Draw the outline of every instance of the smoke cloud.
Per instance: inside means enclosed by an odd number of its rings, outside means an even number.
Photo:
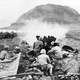
[[[26,26],[24,26],[24,27],[20,29],[20,32],[23,34],[21,38],[23,40],[25,40],[32,45],[35,40],[36,40],[35,36],[38,35],[42,36],[40,37],[46,36],[50,36],[48,35],[56,37],[57,39],[61,39],[65,37],[66,33],[70,30],[66,27],[68,26],[62,25],[60,25],[56,23],[54,24],[50,24],[46,22],[42,22],[38,20],[30,20],[26,22]]]

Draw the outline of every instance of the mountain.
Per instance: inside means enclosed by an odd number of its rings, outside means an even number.
[[[26,21],[28,20],[35,19],[39,19],[44,22],[52,23],[52,24],[56,22],[56,23],[63,24],[76,24],[80,25],[80,15],[75,9],[65,6],[51,4],[47,4],[45,5],[41,5],[36,7],[32,9],[20,16],[18,20],[14,23],[11,24],[10,27],[6,27],[6,30],[8,28],[12,29],[10,28],[15,29],[18,27],[24,26]]]
[[[55,5],[51,4],[46,4],[48,5],[41,5],[34,8],[21,16],[17,21],[18,22],[22,22],[28,19],[30,20],[31,19],[41,19],[42,21],[46,21],[52,23],[56,22],[62,24],[69,24],[74,23],[75,24],[80,23],[80,14],[76,11],[73,9],[66,6]]]
[[[10,27],[6,27],[8,28],[17,29],[18,27],[21,28],[19,27],[24,26],[26,21],[29,20],[34,19],[38,19],[44,22],[52,23],[52,24],[56,22],[56,23],[63,24],[75,24],[80,25],[80,15],[75,9],[65,6],[51,4],[47,4],[45,5],[41,5],[36,7],[32,9],[20,16],[18,20],[14,23],[11,24]]]
[[[4,28],[2,28],[7,30],[8,29],[17,30],[25,26],[26,28],[27,26],[27,21],[34,20],[35,19],[39,20],[43,22],[46,22],[52,24],[56,23],[62,25],[67,25],[70,29],[70,30],[66,35],[66,39],[69,39],[67,41],[68,45],[70,45],[74,47],[77,46],[75,47],[79,47],[80,41],[80,14],[74,9],[67,6],[56,5],[52,4],[48,4],[44,5],[40,5],[32,9],[20,16],[16,22],[11,24],[11,26]],[[76,41],[77,45],[75,43]],[[70,39],[70,44],[69,42]]]

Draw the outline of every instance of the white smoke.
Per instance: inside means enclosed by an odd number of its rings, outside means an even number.
[[[8,32],[10,33],[13,32],[17,33],[19,31],[13,30],[9,30],[1,29],[0,32],[5,32],[3,33]]]
[[[27,22],[26,21],[26,26],[25,26],[19,30],[22,32],[23,36],[22,35],[21,39],[24,40],[28,41],[29,44],[30,42],[31,46],[36,39],[35,36],[38,35],[42,36],[40,37],[46,36],[50,36],[48,35],[53,36],[54,36],[58,39],[60,39],[64,38],[66,34],[69,30],[66,26],[57,24],[51,24],[44,22],[42,22],[38,20],[31,20]]]

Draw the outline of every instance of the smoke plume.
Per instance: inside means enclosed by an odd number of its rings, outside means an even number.
[[[25,40],[32,45],[35,40],[36,40],[35,36],[38,35],[42,36],[40,37],[46,36],[50,36],[48,35],[56,37],[57,39],[61,39],[65,37],[66,33],[70,30],[64,25],[60,25],[56,23],[55,24],[51,24],[46,22],[42,22],[38,20],[30,20],[28,21],[27,21],[25,26],[24,27],[20,29],[20,32],[24,35],[20,38],[23,40]]]

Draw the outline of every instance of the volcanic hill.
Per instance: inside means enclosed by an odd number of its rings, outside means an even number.
[[[80,43],[80,14],[74,9],[67,6],[56,5],[52,4],[48,4],[44,5],[40,5],[32,9],[20,16],[18,20],[14,23],[10,24],[12,25],[10,26],[2,29],[7,29],[18,30],[26,25],[27,28],[27,21],[31,20],[35,20],[35,19],[39,20],[43,22],[46,22],[51,24],[55,24],[56,23],[62,25],[67,25],[70,29],[70,30],[66,35],[66,43],[71,46],[75,48],[76,48],[80,49],[79,45]]]

